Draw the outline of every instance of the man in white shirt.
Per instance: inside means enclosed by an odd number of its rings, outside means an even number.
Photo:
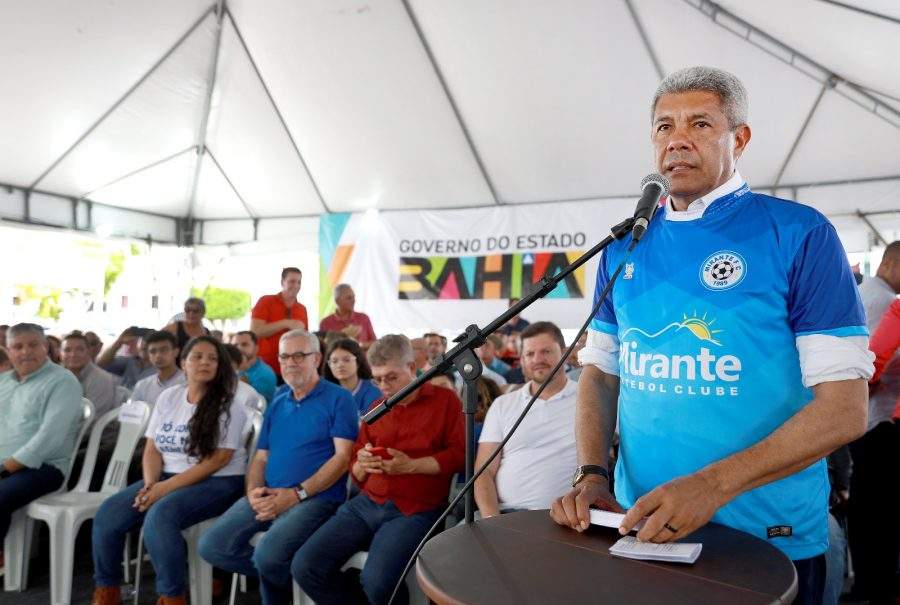
[[[557,326],[549,322],[534,322],[522,332],[522,362],[525,375],[530,381],[522,388],[497,398],[488,410],[480,438],[475,467],[480,467],[497,448],[541,384],[548,384],[502,452],[475,483],[475,498],[482,518],[514,510],[548,508],[559,492],[569,487],[568,472],[577,462],[574,434],[576,395],[576,384],[561,370],[550,379],[550,372],[561,358],[565,347],[563,335]]]
[[[144,342],[150,362],[156,370],[155,374],[142,379],[136,383],[131,396],[132,400],[145,402],[151,405],[155,404],[159,396],[166,388],[185,383],[185,373],[175,364],[179,354],[176,337],[168,331],[155,331],[144,338]]]

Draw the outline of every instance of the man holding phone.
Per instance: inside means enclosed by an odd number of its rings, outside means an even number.
[[[292,565],[293,576],[310,598],[320,605],[360,602],[386,603],[410,555],[439,515],[448,495],[451,476],[464,465],[464,432],[461,404],[453,391],[426,383],[404,399],[388,414],[372,425],[361,425],[351,460],[351,475],[362,491],[343,505],[298,551]],[[416,378],[413,347],[403,335],[388,335],[375,342],[367,353],[375,382],[386,397],[393,396]],[[369,553],[358,582],[346,580],[339,570],[354,553],[363,550]]]

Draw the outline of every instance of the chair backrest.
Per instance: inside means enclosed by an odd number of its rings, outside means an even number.
[[[78,483],[73,491],[84,492],[89,491],[91,479],[93,474],[100,445],[100,441],[105,428],[113,421],[120,420],[119,432],[114,450],[105,475],[101,492],[114,493],[124,487],[131,459],[138,440],[142,436],[150,415],[149,405],[142,402],[132,402],[107,412],[96,421],[93,426]]]
[[[131,395],[131,390],[124,386],[120,385],[115,387],[116,399],[117,403],[121,404],[127,401]]]
[[[68,468],[65,474],[65,478],[61,485],[61,490],[67,487],[74,463],[80,449],[81,444],[88,429],[91,425],[94,416],[95,410],[94,406],[89,399],[82,397],[82,417],[80,426],[74,444]]]
[[[250,410],[248,417],[242,432],[246,445],[248,466],[255,455],[257,447],[261,429],[263,417],[261,412],[257,410]]]

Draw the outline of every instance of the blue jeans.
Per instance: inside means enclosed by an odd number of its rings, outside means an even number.
[[[798,586],[798,592],[793,603],[797,605],[821,605],[824,595],[826,572],[826,560],[825,553],[811,558],[792,561],[797,572]]]
[[[291,602],[291,584],[290,563],[295,553],[312,534],[333,515],[340,503],[316,497],[287,509],[273,521],[258,522],[246,497],[240,499],[201,536],[199,550],[202,557],[215,567],[249,576],[259,575],[262,603],[274,605]],[[248,542],[257,532],[265,532],[254,549]]]
[[[322,526],[295,554],[291,567],[292,575],[307,595],[319,605],[341,605],[367,601],[376,605],[386,603],[409,558],[420,541],[442,512],[438,509],[406,516],[389,500],[380,506],[363,493],[341,505],[333,517]],[[339,570],[355,552],[367,550],[369,554],[360,576],[360,585],[347,582]],[[409,600],[404,583],[395,603],[405,603]]]
[[[126,533],[143,523],[145,544],[155,571],[157,593],[162,596],[174,597],[185,594],[185,567],[187,559],[187,549],[181,531],[202,521],[221,515],[243,493],[244,475],[234,475],[208,478],[195,484],[178,489],[155,502],[145,514],[132,507],[137,492],[144,486],[142,480],[105,499],[94,520],[92,531],[93,558],[95,571],[94,580],[97,587],[119,586],[122,582],[122,556]],[[164,473],[160,479],[167,479],[174,475]]]
[[[828,518],[829,534],[828,538],[829,544],[826,554],[826,574],[823,605],[837,605],[843,588],[846,565],[846,555],[847,543],[843,529],[835,517],[830,512]]]
[[[48,464],[44,464],[36,469],[26,468],[14,473],[5,479],[0,479],[0,548],[9,529],[12,513],[40,497],[54,491],[60,487],[64,478],[62,471]]]

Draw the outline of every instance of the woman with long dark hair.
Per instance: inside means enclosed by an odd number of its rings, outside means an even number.
[[[92,532],[95,590],[93,603],[99,605],[121,603],[119,587],[123,582],[121,560],[126,533],[143,523],[145,544],[155,570],[159,605],[185,604],[186,547],[180,531],[201,521],[221,515],[242,495],[247,456],[241,434],[248,415],[243,404],[233,398],[236,376],[223,345],[208,335],[191,339],[181,354],[187,383],[164,390],[156,402],[145,434],[147,438],[142,461],[143,479],[106,499],[96,515]]]
[[[360,346],[354,339],[344,338],[334,342],[329,348],[325,357],[324,377],[331,382],[339,384],[351,392],[357,405],[360,417],[366,413],[373,402],[382,397],[381,391],[371,382],[372,373],[365,356]]]

